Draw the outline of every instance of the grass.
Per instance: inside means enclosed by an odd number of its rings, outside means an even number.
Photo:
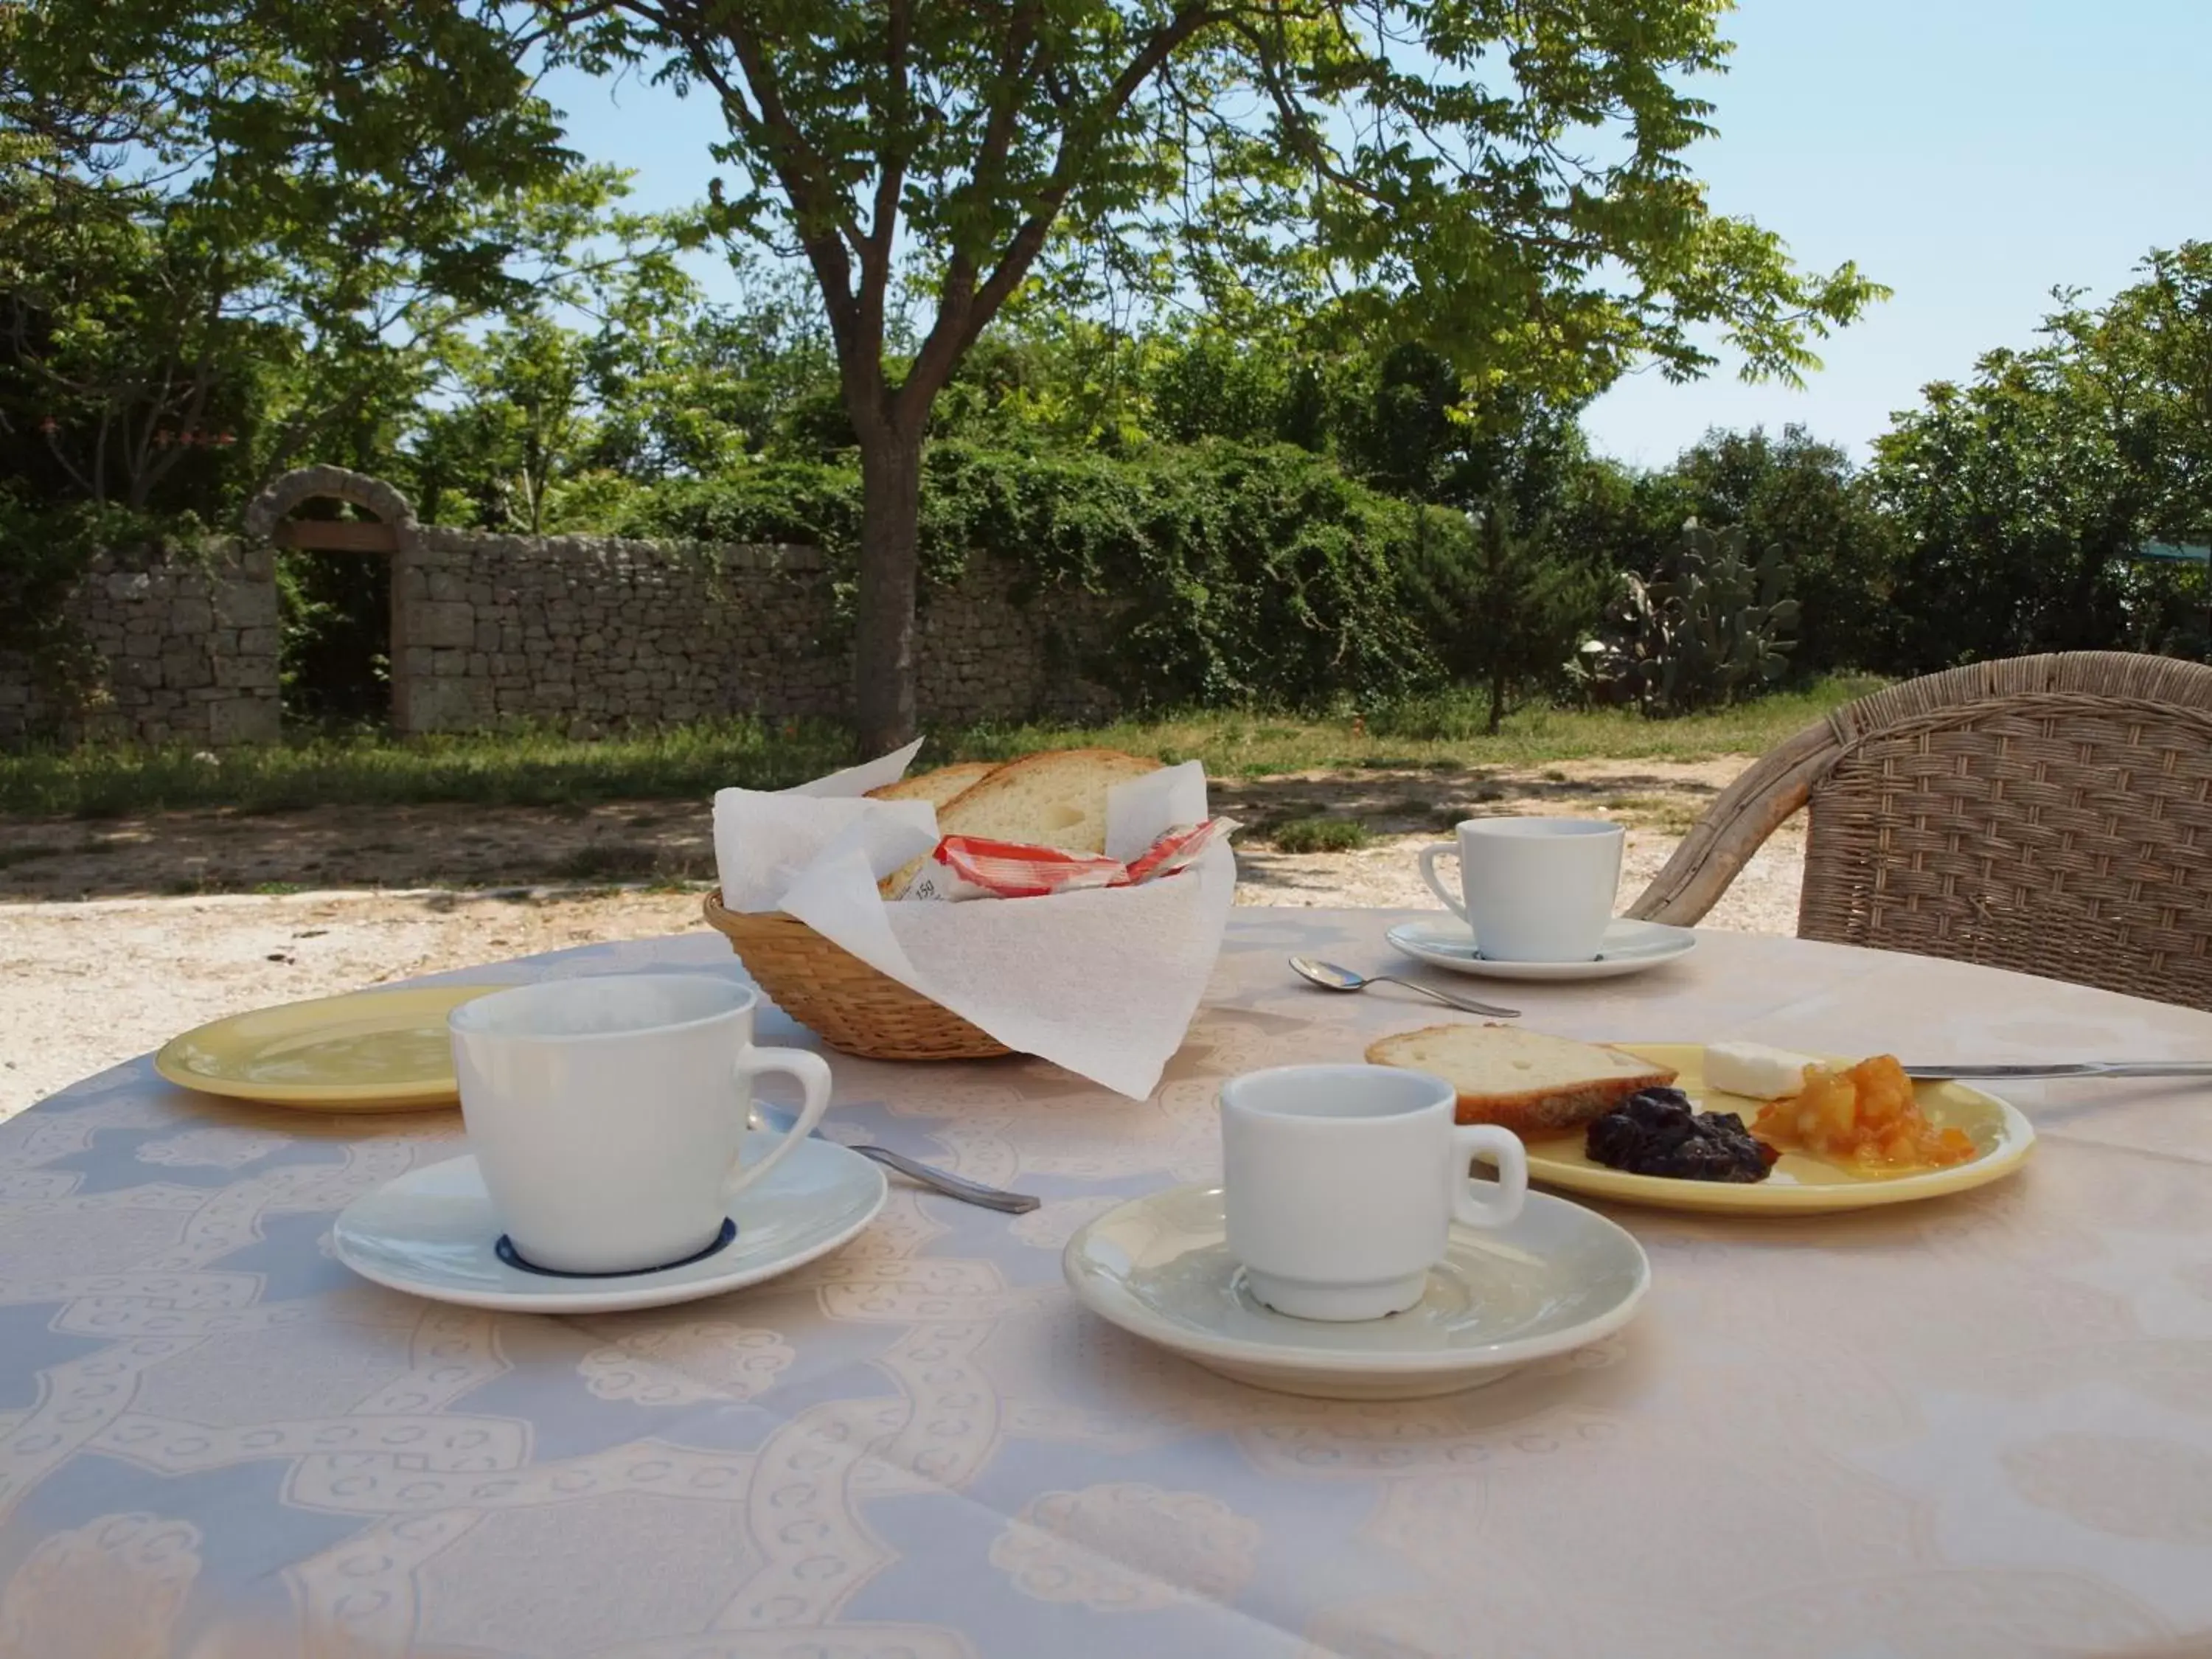
[[[88,748],[0,757],[0,815],[104,818],[144,811],[210,806],[251,814],[318,806],[440,802],[545,806],[577,817],[591,804],[609,800],[703,799],[719,787],[786,787],[857,759],[848,735],[829,723],[796,722],[778,727],[742,718],[590,741],[541,731],[401,738],[330,735],[273,746],[224,751],[212,764],[187,749]],[[1485,733],[1482,700],[1469,695],[1442,696],[1360,717],[1299,720],[1277,714],[1206,713],[1079,729],[1036,725],[983,727],[942,734],[924,755],[925,763],[1002,758],[1049,747],[1101,744],[1172,761],[1199,757],[1216,777],[1256,778],[1308,771],[1452,770],[1480,767],[1532,768],[1583,759],[1699,760],[1726,753],[1759,753],[1877,682],[1838,678],[1747,705],[1671,720],[1648,720],[1627,710],[1528,709],[1509,717],[1499,734]]]
[[[0,814],[104,818],[139,811],[217,806],[246,814],[315,806],[437,802],[540,805],[579,817],[590,802],[615,799],[702,799],[725,784],[781,788],[852,761],[850,738],[826,723],[769,727],[751,720],[728,720],[594,742],[539,732],[418,738],[320,737],[294,744],[225,750],[215,763],[195,759],[191,750],[95,747],[0,757]]]
[[[1292,818],[1275,825],[1268,836],[1277,850],[1287,854],[1336,853],[1358,850],[1366,845],[1370,838],[1366,826],[1357,819],[1315,817]]]
[[[1435,697],[1367,716],[1302,721],[1225,712],[1115,723],[1077,732],[1038,725],[975,730],[955,736],[940,758],[1000,758],[1079,740],[1170,760],[1202,758],[1213,775],[1255,778],[1311,770],[1409,770],[1498,767],[1525,769],[1589,759],[1696,761],[1719,755],[1760,753],[1844,702],[1878,688],[1881,680],[1841,676],[1752,703],[1674,720],[1648,720],[1630,710],[1526,709],[1508,717],[1499,734],[1486,735],[1484,700],[1467,694]]]

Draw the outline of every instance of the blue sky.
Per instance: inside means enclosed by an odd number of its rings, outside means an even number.
[[[1802,391],[1743,385],[1727,367],[1703,383],[1669,386],[1654,373],[1632,376],[1594,404],[1584,421],[1597,448],[1635,463],[1662,465],[1709,427],[1798,422],[1859,453],[1930,380],[1963,377],[1988,347],[2028,343],[2057,283],[2109,294],[2149,248],[2212,237],[2212,0],[1742,0],[1724,30],[1737,46],[1729,74],[1703,83],[1720,134],[1692,154],[1719,210],[1749,216],[1783,235],[1801,263],[1820,269],[1854,258],[1896,296],[1821,348],[1826,367]],[[672,204],[702,194],[720,117],[696,98],[687,103],[635,82],[611,87],[571,75],[547,88],[569,115],[574,143],[592,158],[635,168],[641,205]]]

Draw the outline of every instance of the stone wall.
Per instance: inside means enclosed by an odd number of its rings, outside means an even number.
[[[127,741],[212,747],[274,740],[279,734],[279,637],[273,554],[270,549],[225,544],[191,554],[137,549],[99,555],[64,604],[65,628],[55,630],[55,648],[37,657],[0,652],[0,744],[16,746],[33,739]]]
[[[842,714],[849,705],[848,638],[837,614],[833,574],[819,550],[791,546],[706,546],[586,536],[532,538],[421,526],[398,556],[394,597],[394,702],[410,731],[466,730],[524,721],[601,730],[750,713],[771,720]],[[917,699],[925,724],[1101,715],[1113,706],[1111,695],[1073,672],[1104,627],[1105,611],[1085,595],[1060,595],[1024,606],[1012,602],[1015,573],[980,562],[959,585],[926,596],[921,622]]]
[[[528,721],[590,730],[673,723],[754,711],[775,719],[838,713],[846,666],[833,638],[822,555],[811,548],[760,546],[694,547],[590,536],[533,538],[423,527],[395,571],[395,702],[404,696],[410,730],[459,731]]]
[[[744,714],[771,720],[842,716],[850,708],[849,634],[840,616],[836,574],[819,550],[790,546],[707,546],[591,536],[522,537],[417,525],[406,499],[386,483],[337,468],[316,466],[277,479],[246,512],[247,541],[200,557],[104,554],[67,601],[75,692],[60,684],[54,663],[0,654],[0,746],[46,736],[217,746],[279,737],[279,629],[272,536],[292,507],[324,495],[351,501],[392,528],[396,552],[319,555],[392,559],[392,721],[402,733],[489,729],[527,722],[591,733]],[[1111,623],[1111,606],[1092,595],[1049,590],[1020,604],[1021,573],[979,556],[957,585],[925,592],[919,623],[918,708],[924,726],[1109,716],[1117,699],[1079,672],[1097,654]]]

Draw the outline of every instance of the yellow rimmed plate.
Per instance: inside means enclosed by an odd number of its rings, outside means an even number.
[[[1586,1196],[1690,1211],[1771,1213],[1832,1212],[1911,1201],[1968,1190],[2002,1178],[2021,1166],[2033,1147],[2035,1131],[2024,1115],[2008,1103],[1963,1083],[1921,1081],[1914,1085],[1920,1109],[1940,1127],[1960,1127],[1974,1141],[1978,1156],[1964,1163],[1936,1169],[1870,1176],[1802,1153],[1786,1151],[1764,1182],[1734,1184],[1635,1175],[1594,1163],[1584,1154],[1583,1132],[1526,1143],[1530,1180]],[[1707,1088],[1703,1077],[1703,1045],[1630,1042],[1612,1045],[1678,1073],[1676,1082],[1701,1111],[1735,1111],[1751,1125],[1762,1102]]]
[[[454,1007],[505,987],[495,985],[452,985],[356,993],[278,1006],[215,1021],[171,1040],[155,1054],[155,1068],[165,1079],[181,1087],[258,1103],[337,1112],[429,1109],[453,1104],[459,1095],[446,1019]]]

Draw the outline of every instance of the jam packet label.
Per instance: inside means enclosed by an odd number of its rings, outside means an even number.
[[[929,860],[909,884],[905,896],[910,900],[957,901],[985,897],[1028,897],[1114,884],[1126,872],[1122,863],[1108,858],[970,836],[943,837]]]
[[[1201,823],[1172,829],[1127,864],[1107,857],[970,836],[945,836],[905,890],[906,900],[962,902],[971,899],[1034,897],[1086,889],[1131,886],[1172,875],[1191,865],[1209,846],[1237,827],[1234,820],[1218,817]]]

